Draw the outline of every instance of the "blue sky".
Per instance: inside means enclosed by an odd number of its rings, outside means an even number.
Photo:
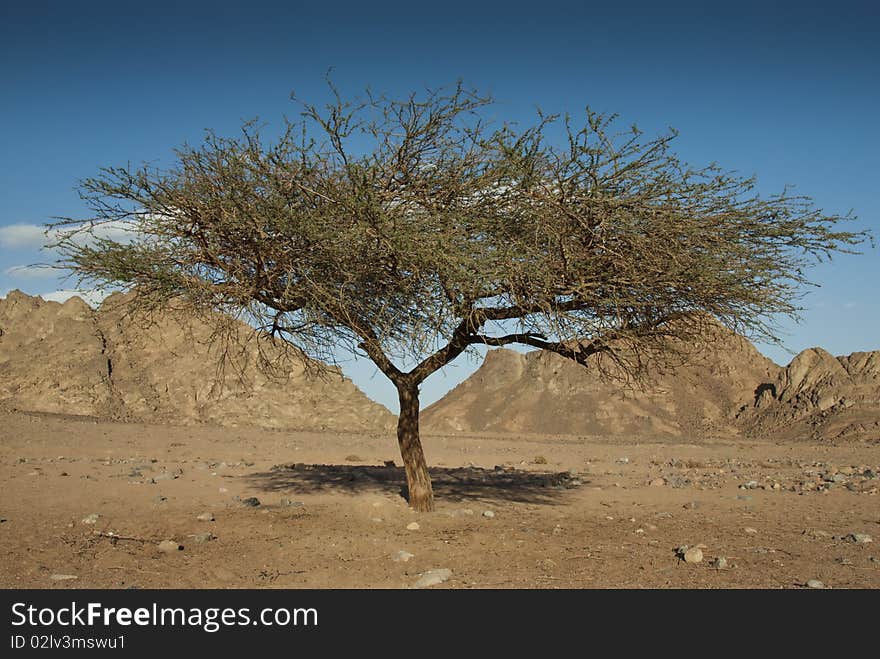
[[[616,113],[654,135],[673,125],[680,133],[675,150],[694,165],[712,162],[758,178],[760,191],[771,195],[789,183],[830,213],[855,212],[862,228],[880,229],[880,121],[880,13],[869,2],[793,3],[490,3],[269,3],[257,0],[245,3],[7,2],[0,11],[0,194],[0,295],[13,288],[49,296],[65,286],[44,272],[14,269],[44,259],[34,227],[54,216],[78,216],[84,211],[74,189],[77,179],[95,174],[99,166],[150,161],[169,165],[173,146],[199,140],[205,127],[231,135],[243,120],[258,116],[271,125],[297,110],[288,98],[292,90],[308,101],[326,98],[324,75],[333,66],[333,79],[344,92],[358,92],[367,86],[394,94],[462,80],[495,96],[497,118],[528,121],[537,105],[550,112],[578,112],[586,105]],[[792,353],[818,344],[836,354],[880,348],[880,312],[874,288],[880,276],[879,252],[870,248],[863,255],[841,257],[812,271],[811,278],[821,286],[807,294],[803,324],[784,323],[784,343]],[[346,372],[372,397],[396,409],[395,392],[369,363],[346,363]],[[465,359],[434,375],[423,387],[423,404],[429,404],[479,365]],[[792,354],[776,347],[759,346],[774,361],[787,364]]]

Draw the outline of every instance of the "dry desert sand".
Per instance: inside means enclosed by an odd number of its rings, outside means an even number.
[[[659,376],[648,392],[626,392],[550,355],[493,350],[477,374],[425,411],[423,441],[435,483],[437,513],[415,514],[401,496],[403,478],[390,414],[340,376],[318,380],[294,364],[283,384],[247,370],[248,387],[231,380],[219,396],[209,390],[216,369],[203,345],[205,327],[194,326],[187,335],[162,319],[158,331],[144,332],[121,321],[117,298],[94,311],[77,299],[61,305],[13,292],[0,305],[0,587],[13,588],[409,588],[428,583],[433,588],[735,588],[880,588],[880,360],[877,352],[834,357],[819,349],[807,350],[783,368],[764,358],[743,338],[721,332],[713,350],[673,376]]]

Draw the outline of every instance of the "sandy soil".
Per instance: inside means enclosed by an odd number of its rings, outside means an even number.
[[[425,437],[426,453],[435,470],[437,513],[415,514],[400,496],[401,470],[383,465],[399,458],[392,435],[294,433],[243,428],[176,427],[98,422],[82,418],[10,413],[0,418],[0,586],[10,588],[246,587],[409,588],[429,569],[449,568],[453,576],[433,588],[732,587],[797,588],[814,578],[833,588],[880,587],[880,445],[860,444],[837,446],[802,443],[775,444],[704,439],[685,444],[564,437]],[[684,563],[674,551],[681,545],[702,545],[703,561]],[[158,549],[162,540],[178,541],[184,549],[167,554]],[[710,562],[723,555],[731,567],[715,570]],[[393,559],[399,550],[414,554],[408,562]],[[262,504],[251,508],[240,501],[255,496]],[[850,534],[868,534],[874,542],[859,542]],[[196,519],[204,512],[214,513],[213,523]],[[208,533],[216,537],[202,542],[195,536]],[[95,524],[82,521],[96,513]]]

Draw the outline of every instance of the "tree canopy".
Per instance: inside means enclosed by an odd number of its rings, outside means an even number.
[[[857,246],[866,234],[839,228],[850,217],[824,213],[803,195],[758,195],[755,180],[713,166],[689,167],[670,148],[675,132],[648,139],[637,127],[621,128],[616,117],[588,109],[578,117],[539,114],[530,127],[488,121],[492,100],[460,85],[398,99],[370,95],[347,101],[337,91],[327,106],[300,103],[301,114],[273,139],[264,138],[257,122],[246,123],[236,138],[207,133],[202,144],[177,148],[173,167],[110,167],[79,184],[92,216],[62,221],[61,262],[87,284],[137,288],[139,305],[159,305],[173,298],[244,317],[254,326],[320,360],[331,361],[341,348],[367,355],[398,388],[401,404],[399,436],[413,507],[429,511],[434,502],[418,436],[418,384],[471,346],[521,344],[554,352],[584,364],[595,353],[636,376],[649,364],[670,360],[675,346],[699,341],[707,318],[760,338],[773,338],[773,317],[796,314],[807,267],[816,260]],[[130,229],[130,239],[99,237],[93,229],[106,224]]]

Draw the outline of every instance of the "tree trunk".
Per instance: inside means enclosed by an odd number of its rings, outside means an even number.
[[[407,481],[407,499],[413,509],[420,512],[432,512],[435,508],[431,481],[419,436],[419,394],[417,385],[398,384],[398,390],[400,406],[397,433],[400,450],[405,469]]]

